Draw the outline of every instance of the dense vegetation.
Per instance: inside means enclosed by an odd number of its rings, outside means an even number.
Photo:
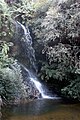
[[[27,97],[27,90],[25,90],[25,87],[23,83],[23,77],[22,75],[20,66],[13,57],[11,53],[10,48],[13,48],[14,44],[13,38],[15,31],[15,22],[13,21],[19,21],[24,25],[28,24],[29,26],[32,30],[32,34],[34,42],[34,48],[36,52],[36,57],[38,66],[40,66],[39,69],[39,76],[44,80],[50,84],[51,82],[53,89],[55,86],[57,90],[61,92],[59,93],[69,98],[72,98],[80,100],[80,39],[80,3],[76,0],[72,0],[64,2],[62,2],[58,4],[57,0],[53,1],[44,0],[33,2],[29,0],[0,0],[0,95],[2,98],[7,100],[16,99],[16,97]],[[40,62],[39,60],[40,57]]]
[[[69,98],[69,97],[80,100],[80,39],[80,22],[79,24],[80,18],[80,5],[78,2],[74,1],[68,1],[55,6],[54,5],[54,1],[49,8],[46,13],[46,16],[42,17],[42,19],[38,22],[40,22],[36,28],[37,28],[37,33],[35,28],[35,33],[37,37],[39,44],[44,44],[43,51],[42,49],[42,54],[46,55],[46,62],[42,61],[42,66],[40,70],[40,75],[42,79],[52,84],[53,82],[54,87],[58,87],[58,91],[60,88],[61,93],[65,95],[65,96]]]
[[[0,95],[4,101],[5,100],[6,102],[10,102],[10,100],[16,102],[18,102],[16,101],[27,97],[27,92],[25,88],[25,86],[23,82],[23,78],[21,68],[19,64],[18,63],[15,58],[13,58],[12,54],[10,50],[10,49],[14,47],[14,41],[12,40],[14,31],[15,31],[15,29],[14,24],[15,26],[14,20],[16,15],[19,11],[18,8],[19,10],[19,5],[16,4],[14,0],[12,1],[8,1],[0,0]],[[23,9],[22,7],[21,10]]]

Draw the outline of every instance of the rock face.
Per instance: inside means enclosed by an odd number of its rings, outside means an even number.
[[[0,98],[0,109],[1,111],[2,100],[1,95]]]
[[[40,93],[38,89],[37,89],[35,85],[31,80],[31,76],[29,75],[31,75],[29,70],[24,66],[22,66],[22,72],[23,78],[23,82],[26,88],[27,93],[28,95],[27,94],[28,98],[29,99],[33,99],[40,98]]]
[[[2,100],[0,95],[0,120],[2,115],[1,112],[1,110]]]

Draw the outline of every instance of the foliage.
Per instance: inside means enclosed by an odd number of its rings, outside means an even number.
[[[0,40],[2,40],[6,41],[4,40],[9,41],[11,39],[13,32],[13,28],[11,23],[12,19],[11,20],[11,15],[9,7],[4,0],[0,0]]]
[[[79,44],[78,41],[79,43],[78,39],[80,35],[79,36],[80,30],[80,26],[79,28],[80,24],[79,22],[80,18],[80,12],[79,8],[80,8],[79,4],[77,3],[71,5],[67,5],[66,3],[62,4],[61,3],[60,7],[54,8],[50,8],[48,12],[47,11],[47,15],[44,20],[41,26],[42,26],[43,30],[42,32],[45,33],[43,38],[42,40],[46,41],[44,42],[49,42],[50,44],[51,40],[53,43],[53,41],[57,43],[56,44],[59,42],[66,43],[70,43],[68,44],[74,45]]]
[[[63,94],[69,98],[71,98],[78,99],[80,102],[80,75],[77,75],[76,79],[71,81],[71,82],[68,86],[63,88],[61,91]]]
[[[11,57],[10,59],[8,55],[9,49],[8,43],[4,42],[3,41],[3,45],[1,42],[0,51],[0,68],[3,68],[9,66],[10,63],[13,63],[13,59]]]
[[[61,81],[65,79],[67,79],[65,80],[69,79],[69,75],[70,73],[74,73],[75,71],[75,65],[77,61],[74,62],[74,56],[72,56],[71,51],[72,53],[71,46],[69,45],[64,45],[60,43],[59,44],[54,46],[55,47],[51,47],[47,48],[46,52],[48,61],[47,66],[46,64],[44,65],[43,66],[41,70],[42,72],[45,71],[46,75],[46,76],[50,77],[48,79],[52,77],[55,79],[61,80]],[[76,48],[74,48],[74,53],[76,50]]]
[[[11,39],[13,36],[13,34],[15,30],[16,24],[15,26],[15,21],[17,20],[23,23],[24,25],[27,21],[27,19],[29,19],[32,15],[34,11],[33,10],[34,6],[33,8],[33,3],[29,0],[22,0],[18,2],[14,0],[7,0],[9,1],[5,0],[0,0],[0,40],[9,41],[11,41]]]
[[[18,98],[18,99],[25,96],[26,98],[26,94],[25,85],[23,83],[23,81],[21,71],[20,65],[17,65],[19,64],[15,61],[14,60],[13,58],[9,58],[8,54],[9,48],[7,44],[5,43],[3,43],[3,46],[1,46],[0,47],[2,47],[0,52],[0,95],[1,95],[3,99],[9,100],[13,100]]]
[[[46,61],[44,64],[42,61],[42,66],[40,74],[42,79],[50,81],[51,79],[53,82],[56,81],[56,80],[62,83],[62,93],[69,97],[80,99],[80,90],[79,86],[80,82],[80,71],[79,73],[80,67],[80,58],[79,60],[80,54],[80,32],[80,4],[75,1],[69,1],[62,3],[60,5],[56,5],[54,8],[54,2],[49,9],[48,8],[47,15],[42,19],[42,23],[39,24],[39,28],[35,35],[38,36],[37,39],[37,40],[43,44],[44,44],[44,49],[42,50],[42,54],[46,55]]]
[[[23,83],[23,81],[20,67],[17,63],[16,65],[18,66],[14,68],[16,69],[12,69],[8,67],[1,69],[0,70],[0,94],[4,100],[11,101],[9,100],[14,100],[18,99],[18,100],[22,98],[26,97],[26,93],[25,86]],[[14,63],[16,63],[15,61]]]
[[[15,30],[14,24],[15,25],[14,21],[19,21],[23,24],[27,24],[25,23],[29,24],[32,23],[32,18],[33,20],[35,16],[36,18],[36,12],[38,15],[38,11],[41,11],[37,9],[43,7],[46,2],[47,5],[48,1],[48,0],[43,1],[43,0],[39,2],[35,1],[37,2],[33,2],[32,0],[19,0],[21,1],[13,0],[0,0],[0,40],[9,41],[10,41],[12,37]],[[40,3],[39,5],[37,4]],[[46,6],[45,7],[46,9]]]

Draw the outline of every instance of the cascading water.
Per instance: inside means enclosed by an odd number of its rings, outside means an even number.
[[[28,27],[25,28],[25,26],[21,24],[21,23],[17,21],[17,22],[22,28],[24,32],[23,38],[22,41],[25,46],[24,45],[25,49],[25,53],[27,57],[28,56],[30,63],[30,67],[31,65],[32,69],[36,70],[35,61],[36,61],[35,56],[35,52],[32,46],[32,36],[31,38],[30,33]]]
[[[53,97],[52,97],[46,94],[48,93],[45,92],[49,91],[44,89],[46,88],[43,88],[43,86],[39,81],[35,75],[24,66],[25,65],[20,64],[22,68],[27,72],[25,73],[28,73],[29,80],[33,83],[34,83],[35,86],[39,92],[40,93],[38,97],[39,98],[53,99],[58,99],[58,96],[57,98],[55,94]],[[41,95],[40,96],[40,94],[41,94]]]
[[[36,69],[35,64],[35,52],[32,46],[32,39],[30,35],[30,33],[28,27],[27,28],[23,25],[17,21],[17,22],[22,28],[24,32],[24,36],[23,34],[24,38],[24,40],[23,38],[25,45],[26,43],[26,49],[25,47],[29,60],[30,60],[30,64],[32,67],[32,68]],[[30,80],[33,84],[34,82],[35,87],[36,87],[40,94],[38,97],[38,98],[42,97],[41,98],[53,99],[57,99],[57,97],[56,96],[52,97],[51,97],[47,95],[46,94],[45,88],[43,88],[43,86],[39,81],[35,75],[34,76],[33,72],[29,71],[24,65],[20,64],[23,69],[25,70],[28,75],[29,82]]]

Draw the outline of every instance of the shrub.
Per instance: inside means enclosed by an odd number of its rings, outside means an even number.
[[[18,64],[16,69],[16,66],[15,69],[11,69],[8,67],[1,69],[0,70],[0,95],[1,95],[3,99],[8,101],[13,100],[13,101],[18,99],[19,100],[22,98],[26,98],[26,94],[25,85],[24,86],[23,81],[20,67]]]
[[[18,65],[18,64],[13,58],[9,58],[8,54],[9,48],[7,44],[5,43],[3,43],[3,47],[1,43],[1,45],[0,48],[1,46],[0,55],[0,96],[4,99],[8,101],[11,100],[20,99],[26,97],[27,93],[25,89],[25,84],[24,86],[21,70],[20,65]]]

